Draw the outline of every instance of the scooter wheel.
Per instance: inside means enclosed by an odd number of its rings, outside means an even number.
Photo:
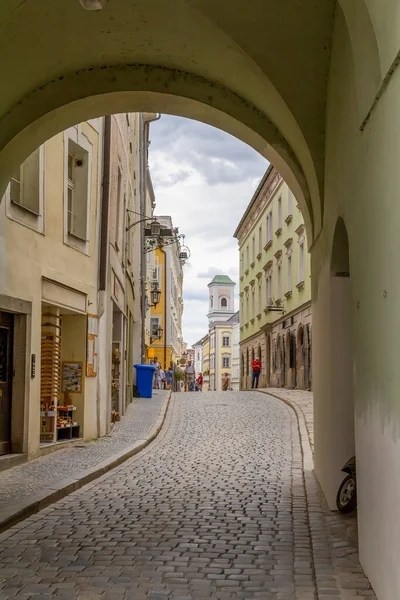
[[[346,514],[351,512],[355,510],[357,505],[356,481],[353,475],[349,474],[345,478],[341,484],[338,491],[336,501],[337,507],[339,511]]]

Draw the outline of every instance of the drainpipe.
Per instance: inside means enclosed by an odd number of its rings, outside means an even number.
[[[140,163],[141,175],[140,214],[145,216],[146,206],[147,180],[148,157],[147,156],[148,147],[149,127],[150,122],[158,121],[161,117],[161,114],[153,118],[144,116],[141,112],[142,124],[139,131],[140,135],[139,144]],[[146,257],[144,251],[144,244],[145,238],[144,234],[145,228],[144,220],[140,225],[140,260],[141,304],[141,363],[145,364],[145,334],[146,308]]]
[[[103,145],[102,178],[101,203],[100,238],[99,259],[98,286],[98,307],[97,311],[98,317],[98,323],[105,312],[108,264],[108,247],[109,243],[108,232],[110,193],[111,146],[111,116],[107,114],[104,118]],[[98,389],[96,405],[97,429],[97,434],[100,435],[101,425],[101,412],[100,399],[101,395],[100,376],[97,383]],[[107,351],[107,349],[103,349],[99,352]],[[107,412],[109,407],[107,406]]]
[[[108,236],[109,212],[110,180],[111,134],[111,116],[107,114],[104,118],[104,135],[103,158],[103,177],[101,203],[101,220],[100,243],[99,270],[99,306],[101,315],[99,310],[99,319],[104,312],[104,295],[106,290],[107,280],[108,252],[108,245],[109,241]],[[103,291],[103,298],[100,297]]]
[[[167,341],[167,254],[165,250],[161,247],[161,251],[164,255],[164,267],[163,271],[164,271],[163,275],[164,283],[164,372],[166,368]]]

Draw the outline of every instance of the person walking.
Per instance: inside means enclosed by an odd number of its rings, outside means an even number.
[[[261,362],[259,358],[254,359],[251,364],[252,370],[252,389],[254,388],[258,389],[259,378],[261,370]]]
[[[157,388],[160,390],[164,389],[164,386],[166,379],[164,370],[160,367],[157,377]]]
[[[202,373],[199,373],[199,374],[196,381],[197,381],[197,384],[199,391],[202,391],[203,381],[203,377]]]
[[[227,391],[229,387],[229,377],[228,373],[225,373],[225,375],[223,381],[222,389],[223,391]]]
[[[154,389],[158,389],[158,374],[161,368],[161,365],[156,356],[155,356],[153,360],[150,364],[155,368],[154,374],[153,387]]]
[[[195,378],[195,370],[190,360],[189,360],[184,370],[185,376],[185,391],[193,391],[193,382]]]
[[[167,371],[166,369],[165,376],[166,380],[166,384],[167,390],[171,390],[172,388],[173,376],[173,372],[172,367],[171,365]]]

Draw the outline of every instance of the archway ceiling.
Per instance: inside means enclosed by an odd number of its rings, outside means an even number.
[[[84,11],[78,0],[8,0],[0,4],[0,68],[2,87],[0,98],[0,151],[0,184],[4,172],[10,173],[10,161],[21,157],[21,143],[26,144],[25,155],[29,153],[29,145],[40,138],[40,119],[63,106],[97,94],[137,91],[148,84],[148,91],[180,96],[202,102],[240,122],[269,144],[268,152],[261,149],[262,143],[250,143],[272,160],[291,184],[289,170],[295,176],[291,187],[305,198],[303,209],[315,236],[321,225],[321,201],[323,188],[325,103],[334,0],[253,0],[249,2],[241,0],[110,0],[101,12]],[[37,125],[32,141],[26,132],[35,121]],[[56,132],[53,118],[53,130],[42,127],[43,136]],[[233,132],[249,142],[246,136],[233,128]],[[137,77],[137,64],[142,69],[140,82]],[[220,126],[229,130],[222,117]],[[9,144],[18,137],[19,144]],[[219,127],[218,118],[212,123]],[[60,121],[59,130],[66,125]]]

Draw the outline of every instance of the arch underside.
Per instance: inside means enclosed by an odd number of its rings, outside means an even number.
[[[2,192],[15,164],[22,162],[41,142],[75,123],[104,114],[123,112],[160,112],[193,118],[225,130],[250,145],[275,165],[294,192],[303,213],[310,245],[321,228],[324,169],[324,135],[326,79],[329,57],[333,0],[311,7],[304,1],[301,13],[287,0],[277,3],[256,0],[249,6],[241,0],[213,2],[209,0],[174,0],[174,10],[162,0],[139,0],[133,4],[124,0],[110,0],[104,10],[95,13],[84,11],[77,0],[43,0],[39,3],[27,0],[23,3],[10,2],[0,8],[0,70],[4,84],[0,100],[0,192]],[[286,49],[282,53],[283,36]],[[284,29],[276,26],[285,23]]]

